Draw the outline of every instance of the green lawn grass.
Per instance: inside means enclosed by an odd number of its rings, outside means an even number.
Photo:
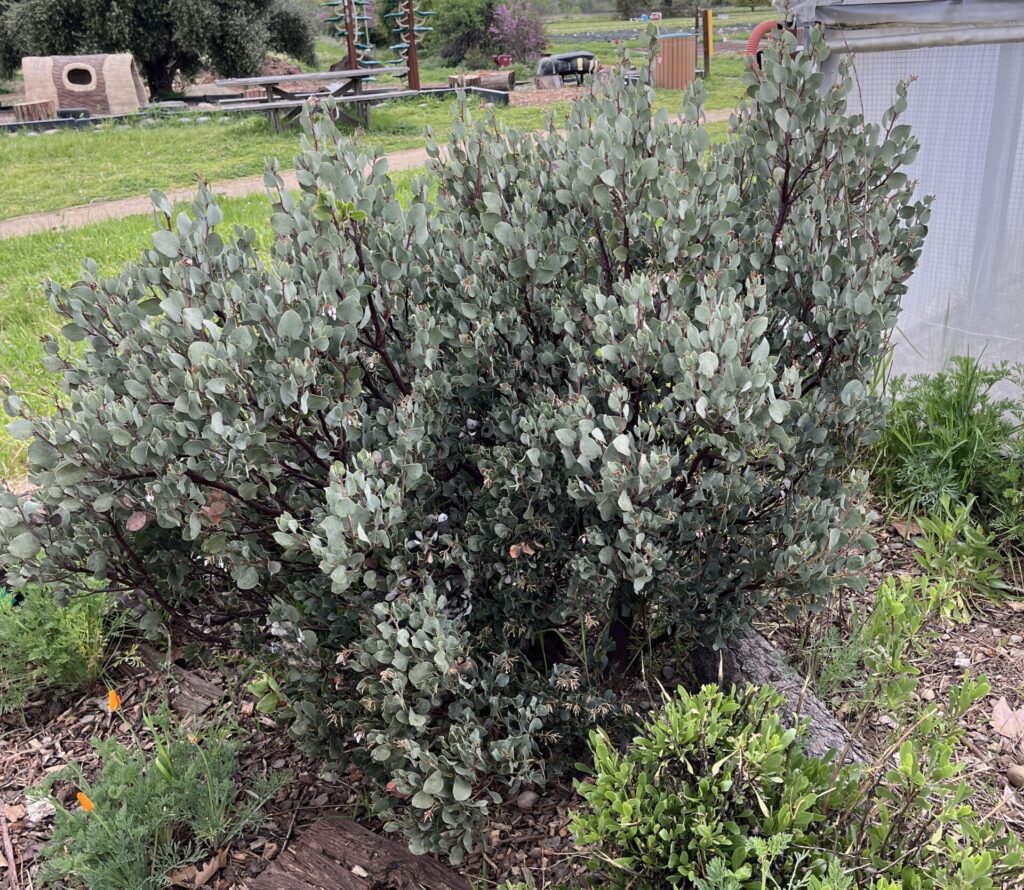
[[[65,130],[49,135],[0,135],[0,167],[4,172],[4,188],[0,190],[0,218],[69,207],[94,201],[144,194],[151,189],[189,185],[197,172],[214,181],[261,173],[269,156],[292,157],[297,143],[295,133],[276,134],[262,116],[245,116],[199,123],[165,120],[151,126],[135,125],[121,130],[109,125],[99,129]]]
[[[165,189],[190,185],[198,174],[212,181],[260,174],[270,157],[276,157],[286,169],[300,148],[297,129],[275,134],[263,116],[239,116],[197,123],[164,118],[153,125],[62,131],[49,135],[0,136],[0,166],[5,172],[5,188],[0,191],[0,218],[143,194],[154,188]],[[372,128],[358,137],[365,147],[389,152],[422,146],[428,128],[441,140],[450,132],[454,103],[446,98],[427,97],[385,103],[372,110]],[[732,107],[739,94],[742,63],[736,56],[718,58],[706,85],[709,91],[708,108]],[[495,107],[494,113],[510,126],[526,130],[541,129],[550,113],[558,122],[568,116],[570,103],[566,100],[547,107]],[[658,104],[674,110],[681,107],[681,93],[659,90]],[[474,98],[467,103],[471,114],[483,114],[482,102]]]

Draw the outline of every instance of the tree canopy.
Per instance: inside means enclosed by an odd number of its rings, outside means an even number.
[[[315,19],[311,10],[297,0],[83,0],[74,4],[58,0],[0,0],[0,74],[10,73],[23,56],[100,52],[131,52],[153,93],[170,92],[177,74],[190,78],[207,65],[227,77],[251,75],[258,72],[268,50],[282,51],[305,61],[315,61]]]

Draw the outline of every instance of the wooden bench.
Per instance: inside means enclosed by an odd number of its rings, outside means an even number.
[[[349,105],[354,106],[355,115],[342,114],[355,124],[370,128],[370,106],[387,100],[413,97],[420,94],[414,90],[386,91],[382,90],[332,97],[326,94],[315,94],[307,98],[281,99],[270,101],[232,100],[228,102],[217,103],[220,110],[227,112],[254,112],[267,113],[276,131],[281,131],[285,125],[295,123],[305,106],[314,100],[332,98],[337,105]]]

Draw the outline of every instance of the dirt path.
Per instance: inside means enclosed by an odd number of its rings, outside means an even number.
[[[152,203],[147,194],[123,199],[100,201],[50,212],[37,213],[0,220],[0,240],[8,239],[48,231],[79,228],[93,223],[151,213]],[[213,183],[214,194],[227,197],[241,197],[265,191],[262,174],[253,176]],[[416,148],[387,154],[390,171],[400,171],[425,166],[427,155],[425,148]],[[195,193],[195,185],[167,190],[166,194],[172,203],[191,200]],[[707,123],[728,121],[731,111],[719,109],[706,112]],[[282,174],[286,187],[293,189],[297,186],[294,171],[288,171]]]

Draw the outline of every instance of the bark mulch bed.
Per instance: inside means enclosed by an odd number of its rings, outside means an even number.
[[[240,760],[245,776],[287,769],[294,777],[270,805],[268,822],[259,832],[243,838],[220,857],[204,885],[217,890],[244,888],[316,821],[332,814],[353,819],[375,831],[381,827],[366,815],[367,782],[354,766],[340,775],[322,775],[324,765],[299,753],[269,717],[256,713],[251,697],[245,694],[240,660],[213,668],[179,660],[174,667],[146,657],[119,668],[115,680],[123,699],[121,712],[145,739],[141,715],[167,700],[182,714],[199,711],[238,723],[252,737]],[[915,661],[921,673],[916,694],[922,704],[943,698],[946,690],[966,673],[988,676],[992,694],[967,715],[968,741],[959,753],[976,794],[976,809],[1024,834],[1024,739],[1024,600],[1011,600],[977,615],[970,624],[949,626],[933,621],[934,641]],[[107,713],[105,689],[59,703],[35,702],[21,720],[0,718],[0,808],[12,839],[21,890],[32,887],[36,853],[49,837],[53,813],[46,803],[32,803],[24,792],[75,758],[91,772],[99,767],[91,741],[114,736],[129,744],[132,738],[122,719]],[[525,880],[537,887],[565,880],[570,886],[588,886],[594,882],[569,833],[569,813],[578,802],[569,778],[523,794],[498,809],[488,829],[486,849],[467,858],[460,871],[481,886],[493,886],[504,880]],[[884,562],[872,572],[870,589],[859,601],[868,606],[881,580],[889,574],[918,573],[910,543],[893,527],[877,531]],[[798,664],[802,643],[793,627],[761,627]],[[882,713],[863,728],[863,744],[875,750],[892,726]],[[850,601],[832,610],[829,620],[841,629],[848,619]],[[827,701],[842,717],[844,700],[839,693]],[[647,692],[634,690],[638,711],[646,710]],[[0,854],[0,887],[8,877]]]

